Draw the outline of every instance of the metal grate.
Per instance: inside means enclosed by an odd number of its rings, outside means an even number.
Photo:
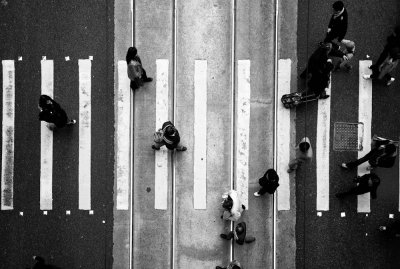
[[[364,127],[363,123],[355,123],[335,122],[334,125],[334,137],[333,150],[338,151],[358,151],[362,150],[363,137],[364,133]]]

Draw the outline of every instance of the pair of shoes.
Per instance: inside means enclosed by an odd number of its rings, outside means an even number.
[[[258,191],[254,193],[255,198],[256,197],[260,197],[261,196],[258,192]]]
[[[227,235],[225,234],[220,234],[220,236],[223,240],[224,239],[228,240]]]
[[[147,77],[147,78],[142,81],[145,82],[149,82],[153,81],[153,78],[149,77]]]
[[[365,79],[371,79],[371,75],[368,75],[364,74],[363,77]]]
[[[155,147],[157,146],[152,145],[152,149],[156,150],[160,150],[160,148]]]
[[[180,148],[178,150],[178,148],[175,150],[180,151],[185,151],[188,149],[185,147]]]
[[[392,77],[387,83],[386,85],[389,86],[395,81],[395,78]]]
[[[342,163],[340,166],[340,167],[345,169],[349,169],[346,163]]]

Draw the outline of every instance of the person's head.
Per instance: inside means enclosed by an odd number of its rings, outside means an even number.
[[[130,47],[127,52],[126,59],[127,64],[129,64],[129,63],[137,54],[137,49],[134,47]]]
[[[167,128],[166,126],[164,133],[167,135],[173,135],[175,131],[175,128],[172,126],[168,126]]]
[[[332,6],[334,13],[335,14],[339,14],[344,8],[344,3],[341,1],[337,1],[335,2],[334,2]]]
[[[393,144],[389,144],[385,146],[385,153],[388,155],[390,155],[396,152],[396,146]]]
[[[304,153],[308,151],[310,147],[310,144],[308,142],[304,141],[300,143],[299,146],[300,151]]]
[[[41,95],[39,99],[39,105],[41,108],[45,108],[52,105],[51,99],[52,100],[49,96],[45,95]]]
[[[230,211],[232,208],[233,204],[233,200],[229,199],[225,199],[222,204],[222,207],[227,210]]]
[[[266,176],[266,177],[268,180],[276,182],[279,181],[279,176],[278,176],[276,171],[273,169],[269,169],[268,171],[267,169]]]

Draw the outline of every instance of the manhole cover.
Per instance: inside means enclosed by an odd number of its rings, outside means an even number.
[[[363,134],[364,129],[363,127],[363,123],[354,123],[336,122],[334,125],[334,138],[333,149],[336,151],[357,151],[362,150]]]

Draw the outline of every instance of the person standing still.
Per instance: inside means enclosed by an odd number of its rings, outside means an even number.
[[[296,147],[296,158],[290,161],[288,167],[289,165],[289,170],[288,168],[287,172],[290,173],[294,171],[303,163],[308,161],[312,159],[313,155],[313,152],[310,141],[308,137],[304,137]]]
[[[137,54],[137,49],[134,47],[130,47],[127,52],[126,59],[126,60],[128,67],[128,77],[129,77],[131,81],[130,86],[133,90],[137,89],[143,85],[143,83],[147,82],[151,82],[153,79],[147,76],[146,72],[142,65],[141,59],[140,58]]]
[[[336,39],[338,42],[342,42],[347,32],[348,24],[348,17],[347,10],[346,10],[342,1],[337,1],[332,4],[333,12],[328,27],[326,36],[324,40],[325,44],[327,42],[331,42]]]
[[[61,107],[61,106],[50,97],[46,95],[41,95],[39,99],[39,120],[44,121],[48,123],[47,127],[51,130],[55,130],[57,128],[62,128],[66,126],[73,125],[76,123],[76,119],[69,120],[67,115],[65,111]]]

